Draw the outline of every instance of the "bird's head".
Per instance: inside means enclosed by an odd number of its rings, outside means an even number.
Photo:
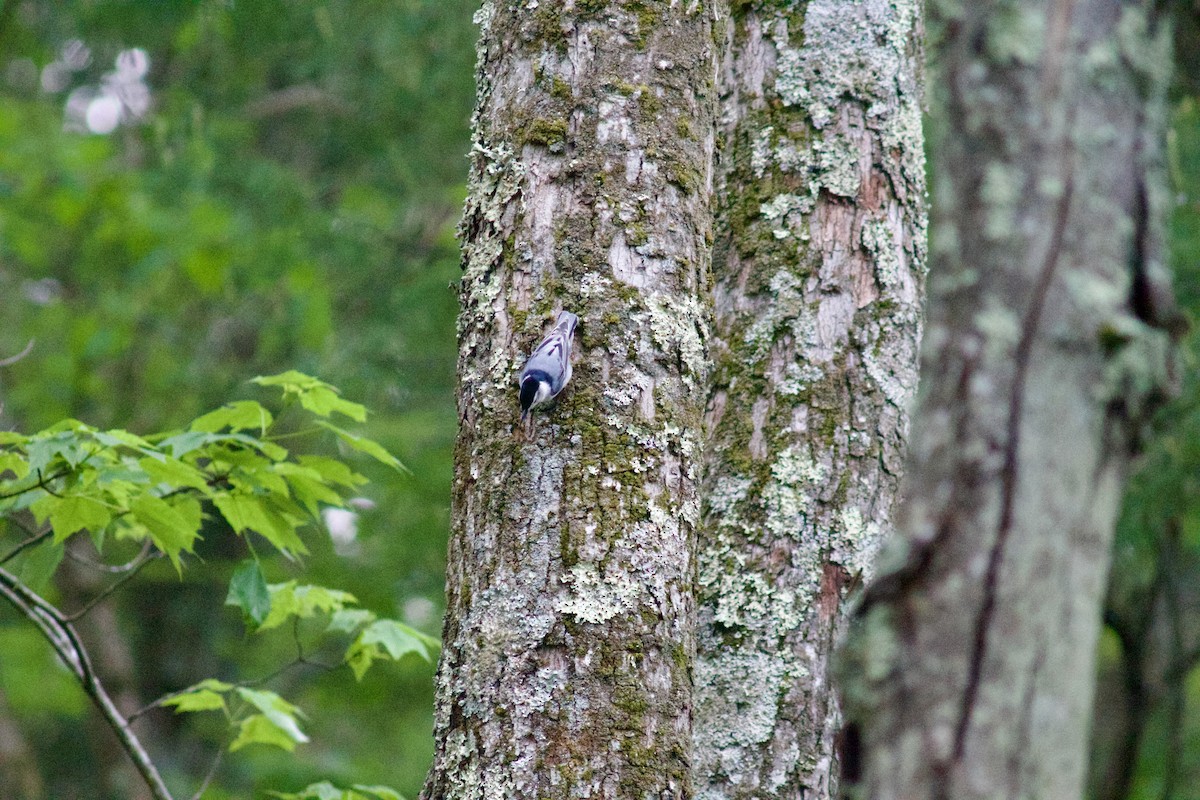
[[[522,418],[528,416],[532,409],[547,400],[551,392],[551,386],[549,377],[546,373],[539,371],[532,371],[524,376],[520,388],[520,402]]]

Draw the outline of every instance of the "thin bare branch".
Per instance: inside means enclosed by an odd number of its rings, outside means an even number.
[[[140,569],[142,565],[141,561],[150,551],[153,545],[151,541],[147,540],[137,555],[123,564],[111,565],[92,559],[75,552],[69,548],[66,551],[66,555],[77,563],[95,570],[116,574],[126,573],[134,569]]]
[[[6,367],[17,363],[26,357],[32,350],[36,341],[31,338],[23,349],[18,353],[0,360],[0,367]]]
[[[200,800],[214,778],[222,760],[226,748],[226,744],[222,744],[218,749],[208,770],[200,786],[190,800]]]
[[[65,622],[74,622],[81,618],[114,592],[137,575],[144,566],[162,556],[161,552],[156,551],[150,552],[143,551],[143,555],[136,559],[131,568],[99,593],[78,610],[69,615],[64,617]]]
[[[0,593],[39,629],[61,659],[71,670],[110,726],[156,800],[174,800],[144,747],[111,699],[96,674],[86,650],[70,622],[58,609],[35,593],[8,571],[0,568]]]
[[[10,551],[0,558],[0,565],[4,564],[24,551],[38,544],[48,538],[52,535],[52,530],[47,530],[43,532],[34,534],[13,547]]]

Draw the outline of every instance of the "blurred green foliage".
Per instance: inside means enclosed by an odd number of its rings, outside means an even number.
[[[28,357],[0,371],[1,427],[29,431],[66,417],[139,432],[175,426],[231,397],[250,396],[249,376],[295,368],[327,379],[373,410],[364,431],[400,457],[413,473],[401,476],[363,456],[354,464],[373,481],[364,491],[376,506],[359,511],[356,539],[337,552],[327,536],[308,539],[303,580],[350,590],[366,608],[436,634],[440,617],[453,435],[457,249],[453,235],[464,189],[475,31],[469,20],[477,4],[460,0],[255,0],[82,1],[66,4],[6,0],[0,8],[0,297],[5,297],[0,359],[35,341]],[[419,789],[430,754],[431,669],[410,661],[368,672],[359,686],[348,672],[286,677],[282,689],[312,715],[302,760],[248,749],[224,764],[208,797],[246,797],[253,786],[296,790],[315,781],[395,785],[410,797]],[[225,587],[244,552],[199,545],[205,576],[153,570],[119,597],[119,619],[136,666],[137,692],[147,700],[211,676],[233,679],[265,675],[294,647],[291,631],[278,630],[245,642],[237,612],[222,605]],[[7,609],[0,609],[0,689],[46,772],[48,798],[103,798],[91,750],[60,768],[52,750],[78,732],[85,705],[68,683],[43,682],[47,661]],[[133,46],[149,54],[152,107],[145,119],[104,136],[64,130],[64,106],[73,88],[99,85],[118,53]],[[153,723],[170,782],[195,789],[221,733],[212,726],[164,714]],[[41,75],[73,38],[90,47],[91,59],[57,92],[42,89]],[[299,568],[283,560],[265,565],[272,583],[295,578]],[[27,703],[35,689],[54,699],[54,714]]]
[[[1194,323],[1182,344],[1179,396],[1159,411],[1138,468],[1129,483],[1117,532],[1106,614],[1107,627],[1099,649],[1099,672],[1094,739],[1092,795],[1101,800],[1195,800],[1200,797],[1200,547],[1200,374],[1196,370],[1200,347],[1200,227],[1200,101],[1183,91],[1175,105],[1168,145],[1168,161],[1174,201],[1169,227],[1171,256],[1177,298]]]

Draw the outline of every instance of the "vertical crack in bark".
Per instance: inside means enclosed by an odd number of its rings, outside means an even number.
[[[980,684],[986,655],[988,634],[995,611],[999,589],[999,573],[1013,524],[1018,468],[1021,418],[1024,410],[1025,384],[1033,347],[1036,340],[1050,287],[1058,268],[1073,192],[1072,149],[1068,140],[1065,150],[1065,177],[1063,191],[1055,215],[1055,223],[1045,257],[1014,355],[1015,368],[1009,402],[1007,433],[1001,477],[1001,513],[994,541],[989,554],[983,589],[983,597],[976,623],[967,681],[963,694],[955,737],[952,763],[958,763],[962,758]]]

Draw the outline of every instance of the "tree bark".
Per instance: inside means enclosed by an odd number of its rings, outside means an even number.
[[[459,414],[445,625],[435,713],[435,759],[423,798],[688,797],[694,612],[695,534],[702,406],[708,374],[705,294],[708,290],[714,59],[711,10],[696,3],[522,2],[486,2],[476,18],[481,25],[472,171],[462,229],[464,274],[461,290]],[[579,314],[574,378],[554,408],[536,415],[536,432],[529,440],[518,435],[516,373],[557,309]]]
[[[1169,382],[1170,344],[1164,328],[1177,327],[1162,260],[1164,91],[1169,75],[1169,35],[1149,3],[1085,0],[1029,1],[998,4],[932,3],[929,9],[941,78],[934,106],[935,170],[930,314],[900,538],[881,558],[880,576],[867,589],[846,670],[847,740],[862,767],[860,792],[870,798],[1077,798],[1082,795],[1095,649],[1112,532],[1126,468],[1144,417]]]
[[[705,798],[826,798],[836,795],[835,738],[841,719],[830,672],[831,653],[846,621],[845,597],[869,570],[880,540],[893,529],[892,513],[905,454],[909,403],[916,386],[925,263],[924,163],[920,114],[921,10],[915,2],[811,2],[737,4],[727,28],[722,70],[717,232],[714,253],[714,381],[707,412],[708,447],[699,578],[700,599],[696,680],[695,756],[698,796]]]

